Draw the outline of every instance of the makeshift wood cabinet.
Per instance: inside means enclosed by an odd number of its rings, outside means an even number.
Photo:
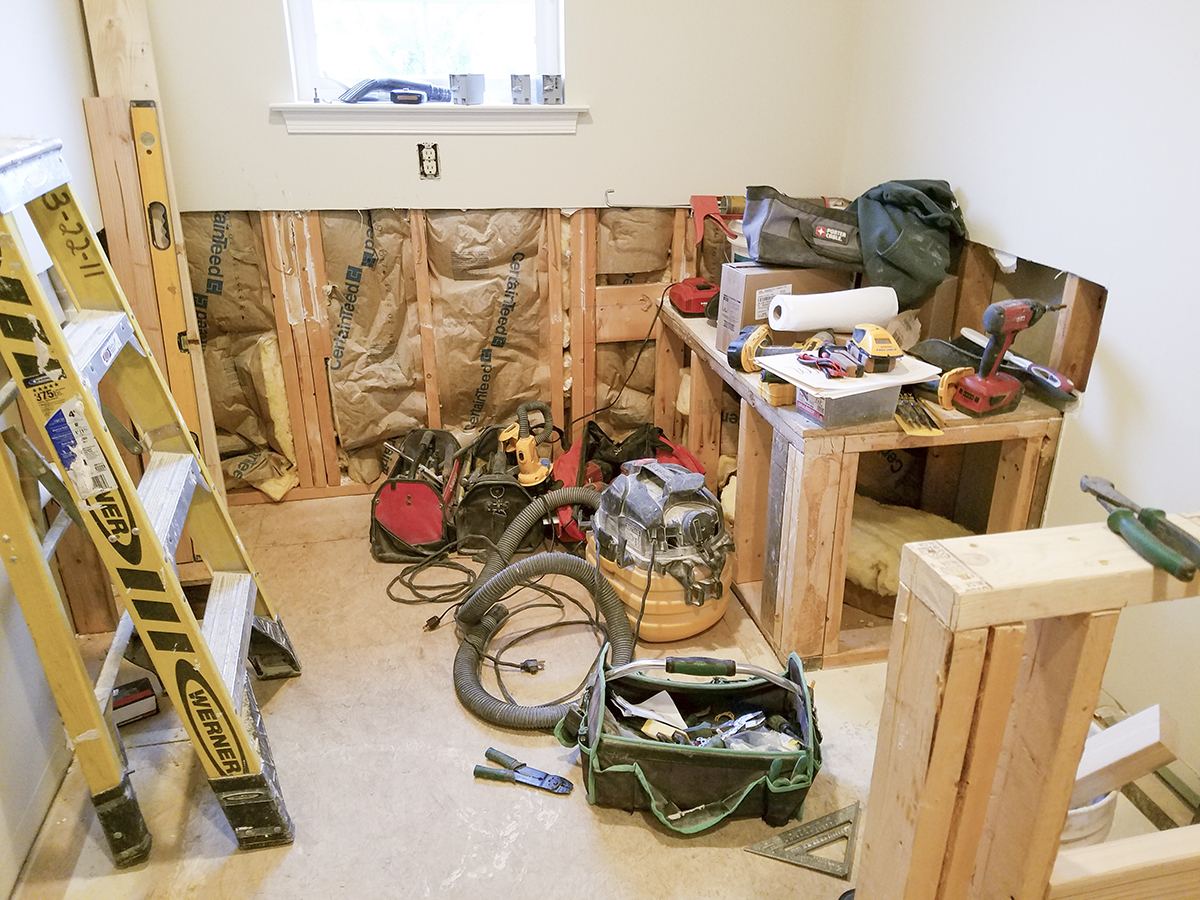
[[[1062,900],[1069,898],[1189,898],[1200,896],[1200,825],[1059,852],[1059,840],[1121,607],[1200,595],[1200,582],[1183,583],[1147,563],[1102,524],[908,544],[903,551],[884,702],[862,840],[856,894],[864,900],[964,900],[969,897]],[[1200,515],[1170,517],[1177,524],[1200,537]]]
[[[978,488],[988,500],[982,525],[991,533],[1039,526],[1063,414],[1027,395],[1012,413],[975,420],[953,410],[944,414],[943,435],[926,437],[909,436],[893,421],[839,429],[823,429],[791,407],[773,407],[758,395],[758,378],[734,370],[715,346],[715,329],[702,319],[683,318],[669,304],[663,307],[657,353],[657,423],[674,441],[682,437],[682,419],[674,405],[682,371],[690,355],[690,402],[687,445],[710,472],[710,487],[715,487],[720,437],[721,395],[727,385],[740,399],[737,500],[735,590],[782,661],[790,651],[831,666],[885,658],[891,625],[879,620],[864,627],[843,628],[847,549],[860,457],[874,451],[926,448],[922,508],[940,511],[964,483],[984,481]],[[931,305],[925,327],[925,336],[945,337],[974,322],[994,296],[995,264],[986,248],[972,244],[963,252],[961,269],[938,291],[945,303]],[[1104,299],[1103,288],[1067,275],[1051,356],[1082,386],[1086,381]],[[992,444],[994,462],[976,472],[964,470],[964,448]]]

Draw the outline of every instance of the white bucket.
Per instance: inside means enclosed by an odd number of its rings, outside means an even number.
[[[1069,810],[1060,839],[1060,845],[1065,847],[1086,846],[1101,843],[1107,838],[1113,824],[1117,803],[1118,791],[1112,791],[1087,805]]]
[[[1069,847],[1094,845],[1105,841],[1112,827],[1117,804],[1118,791],[1113,791],[1083,806],[1070,809],[1060,839],[1060,846]],[[1094,722],[1089,725],[1089,737],[1100,733],[1102,729]]]

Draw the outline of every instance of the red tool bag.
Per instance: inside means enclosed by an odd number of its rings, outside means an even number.
[[[619,474],[624,463],[639,459],[653,458],[662,463],[673,463],[702,474],[706,471],[698,460],[685,448],[666,439],[661,429],[648,423],[640,426],[618,444],[594,421],[587,421],[582,438],[552,464],[553,477],[565,487],[592,485],[601,490]],[[584,536],[578,525],[571,506],[558,509],[555,525],[556,534],[562,541],[584,541]]]
[[[434,429],[417,429],[408,434],[400,447],[399,454],[386,481],[376,490],[372,505],[370,539],[372,555],[377,561],[391,563],[421,560],[443,548],[454,538],[451,504],[457,480],[459,443],[450,432]]]

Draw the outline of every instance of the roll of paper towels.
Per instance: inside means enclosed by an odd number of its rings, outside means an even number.
[[[799,295],[779,294],[772,299],[768,317],[768,326],[774,331],[812,331],[824,329],[848,329],[865,322],[884,326],[898,313],[898,299],[894,289],[886,286],[871,286],[841,291]]]

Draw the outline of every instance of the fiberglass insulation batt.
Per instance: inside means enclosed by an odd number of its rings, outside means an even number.
[[[294,444],[284,387],[269,277],[266,267],[260,220],[257,214],[220,211],[182,214],[183,232],[209,390],[216,428],[228,435],[236,435],[242,441],[218,438],[219,444],[241,454],[222,461],[227,488],[237,488],[239,481],[251,484],[277,500],[300,481],[294,470]],[[258,449],[242,454],[245,442]]]
[[[332,352],[329,362],[332,401],[337,433],[343,448],[353,451],[425,426],[426,415],[411,233],[407,212],[394,210],[321,212],[320,216],[329,303],[328,314]]]
[[[549,403],[549,316],[544,307],[548,297],[547,262],[542,252],[544,216],[542,210],[496,210],[488,211],[439,211],[426,213],[439,393],[444,427],[462,436],[483,426],[510,422],[519,403],[533,399]]]

